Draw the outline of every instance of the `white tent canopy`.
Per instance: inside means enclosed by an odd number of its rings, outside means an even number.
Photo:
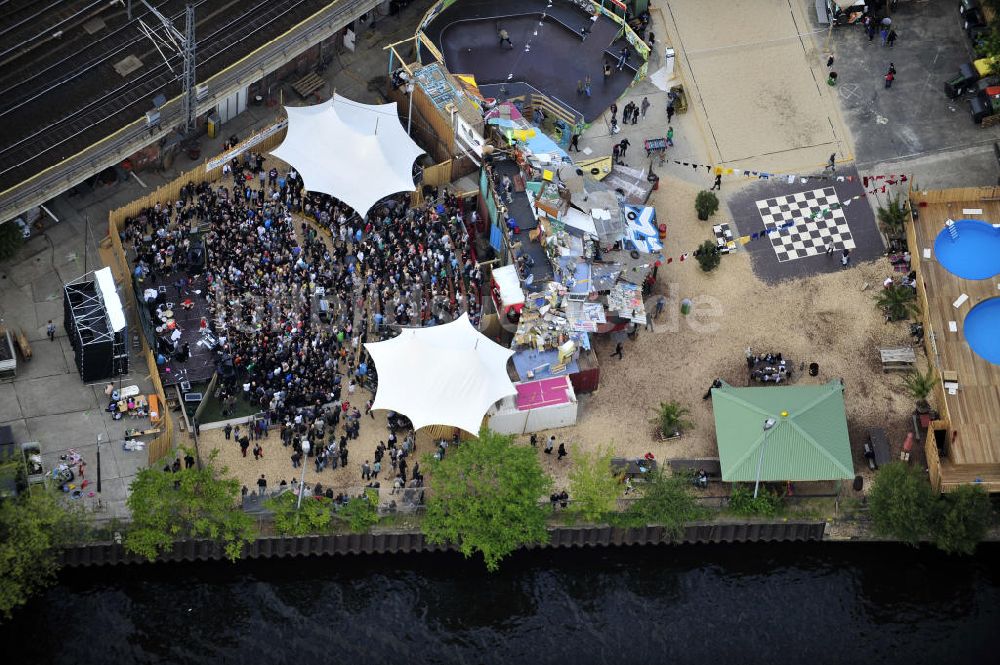
[[[413,161],[424,152],[407,134],[398,120],[396,104],[366,105],[335,95],[331,99],[320,104],[306,107],[285,107],[288,118],[288,127],[285,139],[271,154],[286,162],[298,171],[307,190],[331,195],[351,206],[363,218],[380,199],[395,193],[414,191]]]
[[[477,331],[464,313],[459,319],[447,324],[423,328],[404,328],[398,336],[387,341],[364,344],[378,371],[378,383],[373,408],[395,411],[409,417],[415,429],[430,425],[453,426],[476,435],[486,411],[500,399],[517,393],[507,373],[506,364],[514,352],[497,344]]]

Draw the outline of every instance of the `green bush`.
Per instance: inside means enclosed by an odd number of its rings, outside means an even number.
[[[705,221],[719,209],[719,201],[716,195],[710,191],[703,190],[696,195],[695,207],[699,220]]]
[[[993,520],[993,513],[988,493],[981,487],[973,485],[963,485],[939,498],[936,507],[933,524],[933,541],[938,548],[950,554],[973,554],[978,543],[982,541]]]
[[[24,242],[23,233],[18,225],[12,221],[9,221],[4,223],[0,223],[0,261],[6,260],[14,256],[22,246]]]
[[[932,489],[922,473],[902,462],[894,462],[880,468],[868,496],[869,509],[875,532],[880,535],[892,537],[909,544],[915,545],[930,532],[932,515],[935,507],[936,498]]]
[[[779,514],[783,508],[783,501],[781,496],[777,493],[765,488],[758,492],[758,496],[754,498],[752,489],[744,485],[735,485],[732,490],[729,501],[729,510],[737,515],[748,517],[773,517]]]
[[[366,488],[364,496],[351,498],[346,505],[339,509],[337,516],[346,522],[351,531],[357,533],[364,533],[377,524],[379,520],[377,510],[379,498],[377,489]]]
[[[719,266],[721,262],[721,253],[716,243],[710,240],[706,240],[698,249],[695,254],[696,259],[704,272],[710,272]]]
[[[278,534],[296,536],[325,531],[329,525],[332,518],[331,509],[331,501],[324,497],[303,496],[301,508],[297,508],[297,496],[295,492],[287,491],[280,495],[265,502],[265,507],[273,513],[275,530]]]
[[[712,512],[697,502],[692,485],[690,474],[667,475],[662,469],[648,474],[645,482],[637,484],[637,488],[642,494],[625,512],[613,515],[613,523],[618,526],[631,527],[650,525],[662,525],[672,538],[679,538],[683,533],[684,526],[691,522],[707,518]]]
[[[573,466],[569,474],[569,493],[572,498],[568,512],[574,517],[588,523],[597,523],[606,519],[608,514],[617,509],[617,499],[621,492],[622,477],[613,473],[611,467],[613,452],[609,444],[594,451],[572,451]]]

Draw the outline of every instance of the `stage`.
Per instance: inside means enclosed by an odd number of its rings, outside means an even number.
[[[576,110],[589,122],[600,116],[628,87],[642,61],[630,45],[629,63],[621,72],[616,68],[618,53],[628,43],[623,39],[613,42],[620,26],[602,14],[594,24],[580,8],[563,0],[555,0],[550,8],[545,0],[510,0],[500,3],[477,0],[459,0],[436,17],[424,31],[442,53],[449,71],[456,74],[472,74],[491,96],[503,101],[502,84],[524,83]],[[589,75],[592,83],[591,97],[577,93],[577,84]],[[498,29],[507,30],[513,47],[499,44]],[[603,74],[604,61],[612,65],[612,75],[605,80]],[[581,29],[590,26],[591,33],[584,39]]]

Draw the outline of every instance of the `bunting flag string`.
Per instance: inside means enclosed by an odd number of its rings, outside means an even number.
[[[738,242],[742,247],[752,242],[766,238],[773,238],[780,235],[782,231],[808,219],[814,219],[827,216],[834,210],[848,207],[853,201],[866,198],[867,194],[861,193],[812,213],[808,217],[804,217],[797,220],[790,220],[776,227],[768,228],[738,237],[732,242]],[[684,253],[676,257],[672,256],[660,255],[656,265],[672,264],[676,260],[681,263],[696,253],[692,251]],[[635,273],[640,268],[649,267],[645,265],[632,269]],[[722,224],[730,224],[733,222],[718,222]]]
[[[775,173],[758,170],[743,169],[737,166],[729,167],[678,160],[665,160],[677,165],[692,168],[697,171],[703,167],[709,175],[740,175],[749,179],[756,178],[760,180],[783,180],[790,184],[800,183],[805,185],[811,181],[822,181],[853,182],[860,179],[864,186],[867,190],[870,182],[878,182],[881,188],[883,184],[890,185],[909,182],[907,174],[885,174],[864,176],[828,174],[797,174]]]

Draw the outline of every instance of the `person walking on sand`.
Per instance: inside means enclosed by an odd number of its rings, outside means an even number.
[[[623,345],[620,341],[616,343],[615,351],[611,354],[611,358],[616,356],[620,359],[623,359]]]
[[[709,190],[717,190],[721,191],[721,181],[722,177],[721,174],[716,174],[715,179],[713,185]]]
[[[848,268],[850,260],[850,249],[844,248],[841,260],[842,268]]]
[[[825,252],[827,257],[832,257],[834,253],[834,246],[833,241],[827,240],[825,247]]]
[[[264,474],[261,475],[257,482],[258,488],[258,496],[262,498],[265,494],[267,486],[267,482]]]
[[[558,449],[557,457],[557,461],[559,461],[568,455],[568,453],[564,444],[565,443],[560,443]]]
[[[648,101],[648,97],[643,97],[641,104],[640,103],[641,117],[644,119],[646,116],[647,111],[651,103]]]

